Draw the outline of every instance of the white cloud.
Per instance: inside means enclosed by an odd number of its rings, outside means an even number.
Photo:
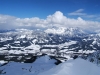
[[[79,9],[73,12],[67,14],[70,15],[82,16],[86,15],[86,13],[83,13],[84,9]]]
[[[0,29],[7,29],[22,28],[48,28],[52,26],[61,27],[77,27],[87,30],[94,30],[92,31],[99,29],[100,29],[100,22],[94,21],[88,21],[84,20],[80,17],[79,17],[76,19],[72,18],[68,18],[65,16],[64,16],[62,12],[58,11],[57,11],[52,15],[47,16],[47,18],[45,19],[41,19],[37,17],[29,18],[19,18],[7,15],[0,15]],[[79,12],[84,11],[81,9],[76,12]]]
[[[79,13],[84,11],[84,9],[79,9],[75,11],[75,12]]]
[[[79,9],[75,11],[67,14],[70,16],[79,16],[83,18],[85,18],[97,20],[100,16],[100,15],[93,15],[85,13],[84,14],[84,9]]]

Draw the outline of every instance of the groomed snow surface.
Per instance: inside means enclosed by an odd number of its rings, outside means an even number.
[[[11,62],[4,66],[0,67],[0,71],[1,69],[5,70],[2,72],[7,72],[4,74],[0,74],[1,75],[100,75],[100,67],[97,66],[97,65],[85,60],[79,58],[74,60],[72,60],[72,59],[58,65],[54,65],[55,60],[54,59],[50,59],[48,56],[44,56],[39,58],[33,63],[27,64],[23,63],[19,63]]]

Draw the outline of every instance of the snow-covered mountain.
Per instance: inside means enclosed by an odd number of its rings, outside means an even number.
[[[89,34],[80,29],[76,28],[63,28],[65,27],[57,28],[58,27],[54,28],[54,26],[52,29],[48,29],[43,31],[42,29],[42,31],[38,29],[38,31],[36,30],[20,29],[16,29],[15,31],[11,31],[11,30],[7,32],[1,33],[0,34],[0,54],[6,55],[10,55],[15,54],[13,55],[17,55],[21,54],[20,55],[24,54],[29,55],[39,55],[46,54],[54,56],[58,56],[66,58],[68,53],[70,53],[70,57],[73,54],[78,55],[78,54],[82,55],[84,53],[86,55],[90,53],[92,53],[98,50],[100,50],[100,38],[99,40],[100,36],[97,34]]]
[[[49,33],[53,34],[64,35],[72,36],[76,36],[85,34],[87,33],[78,28],[72,28],[60,27],[51,27],[53,28],[46,29],[45,32],[51,34]]]
[[[21,64],[22,63],[33,63],[37,61],[39,56],[40,58],[43,55],[47,55],[51,57],[52,58],[58,62],[54,63],[57,65],[62,62],[65,62],[71,59],[76,59],[78,57],[89,60],[91,62],[98,64],[100,64],[100,54],[99,56],[100,50],[100,36],[99,32],[94,34],[95,33],[91,34],[84,31],[78,28],[74,28],[56,27],[51,27],[53,28],[43,30],[37,29],[38,30],[21,29],[10,30],[2,31],[0,34],[0,59],[1,67],[2,65],[7,67],[6,65],[11,61]],[[57,75],[59,75],[58,72]],[[3,69],[2,67],[1,69]],[[2,73],[2,70],[1,71]]]

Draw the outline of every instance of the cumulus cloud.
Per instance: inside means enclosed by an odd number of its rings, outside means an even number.
[[[48,15],[46,19],[41,19],[37,17],[27,18],[19,18],[7,15],[0,15],[0,29],[8,29],[23,28],[49,28],[53,26],[60,27],[77,27],[87,30],[95,30],[100,29],[100,22],[94,21],[88,21],[84,20],[80,17],[76,18],[78,19],[70,18],[69,18],[63,15],[63,13],[59,11],[57,11],[52,15]],[[81,9],[76,12],[79,12],[84,11]]]

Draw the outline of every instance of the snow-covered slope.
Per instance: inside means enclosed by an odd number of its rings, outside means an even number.
[[[75,60],[70,60],[57,66],[56,66],[53,68],[45,72],[38,74],[41,75],[100,75],[100,67],[99,67],[95,64],[89,62],[85,60],[79,58]]]
[[[100,75],[100,67],[95,64],[92,63],[88,61],[84,60],[80,58],[73,60],[72,59],[58,65],[53,64],[57,61],[53,59],[52,59],[48,56],[43,56],[39,58],[33,63],[29,63],[25,64],[27,63],[22,63],[10,62],[6,65],[0,67],[0,75],[14,75],[12,74],[17,75]]]
[[[53,64],[57,61],[53,59],[52,59],[48,56],[41,56],[43,57],[38,57],[38,59],[33,63],[24,63],[10,62],[6,65],[0,67],[0,75],[36,75],[40,73],[48,70],[54,67],[55,66],[57,65]]]

